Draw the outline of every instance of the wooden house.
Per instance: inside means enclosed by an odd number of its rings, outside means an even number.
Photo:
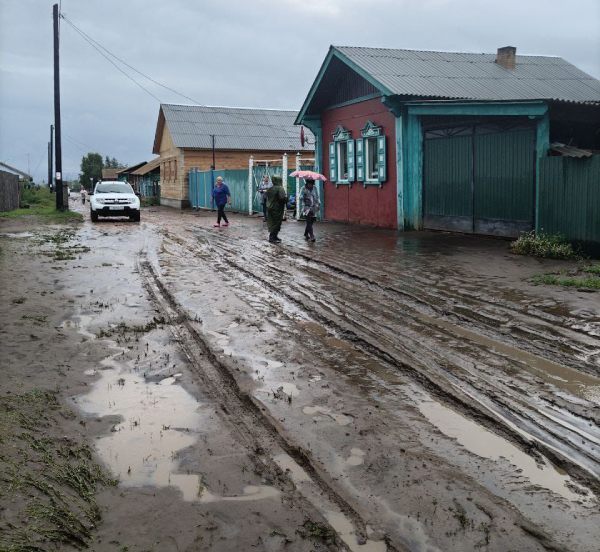
[[[161,204],[181,208],[189,206],[188,189],[188,177],[190,169],[208,170],[212,167],[216,169],[247,169],[250,155],[260,159],[280,158],[284,153],[293,154],[314,151],[314,139],[310,133],[304,147],[300,144],[300,130],[293,124],[298,111],[161,104],[158,117],[153,150],[160,157],[160,172]]]
[[[326,219],[401,229],[439,229],[508,236],[527,230],[544,228],[544,217],[554,203],[560,203],[560,190],[551,191],[551,183],[545,184],[545,162],[551,141],[596,150],[600,149],[600,82],[559,57],[517,55],[514,47],[499,48],[496,54],[457,53],[331,46],[295,122],[310,127],[316,138],[317,168],[329,178],[323,189]],[[591,208],[583,198],[573,212],[589,220],[588,228],[600,219],[600,187]]]

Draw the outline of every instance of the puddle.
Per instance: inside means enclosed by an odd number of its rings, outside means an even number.
[[[99,416],[116,415],[121,417],[122,421],[114,426],[110,434],[102,437],[96,441],[97,453],[119,479],[122,485],[130,487],[174,487],[182,493],[184,500],[206,502],[259,500],[279,496],[279,490],[266,486],[246,486],[240,496],[222,496],[211,493],[203,484],[199,475],[178,473],[177,452],[194,444],[198,441],[197,431],[202,425],[202,406],[180,386],[175,384],[180,374],[164,378],[159,384],[146,382],[141,375],[134,373],[120,373],[116,368],[99,371],[101,377],[94,385],[91,392],[78,398],[77,402],[82,411]],[[110,357],[101,363],[108,366],[117,364]]]
[[[344,513],[339,510],[330,510],[325,507],[324,497],[321,492],[304,469],[292,458],[287,454],[283,453],[272,458],[284,472],[286,472],[296,486],[300,485],[304,495],[324,516],[332,527],[352,552],[385,552],[387,547],[384,541],[372,541],[368,539],[364,544],[359,544],[356,536],[355,529],[351,521]]]
[[[488,348],[494,352],[519,362],[519,367],[555,386],[566,391],[600,405],[600,378],[554,362],[479,334],[442,319],[428,316],[422,313],[417,313],[416,316],[421,319]]]
[[[387,544],[383,541],[372,541],[367,539],[367,543],[359,544],[356,535],[354,527],[348,517],[341,512],[328,511],[324,513],[326,519],[340,537],[352,552],[387,552]]]
[[[285,472],[286,472],[295,484],[299,484],[304,482],[311,481],[311,478],[301,466],[287,454],[283,453],[283,454],[278,455],[273,458],[277,465]]]
[[[305,406],[303,409],[303,413],[309,415],[320,414],[329,417],[333,420],[338,424],[342,426],[348,425],[353,422],[353,417],[347,415],[334,413],[329,408],[317,406]]]
[[[534,459],[506,440],[454,411],[436,402],[428,401],[418,403],[418,408],[424,416],[444,434],[455,439],[468,450],[476,455],[494,460],[505,459],[518,468],[519,474],[529,479],[530,483],[552,491],[571,501],[588,501],[589,498],[571,491],[567,485],[577,487],[569,476],[559,471],[545,458],[546,465],[542,467],[537,464]]]
[[[30,232],[19,232],[15,233],[0,233],[0,237],[5,238],[17,239],[22,238],[29,238],[34,237],[34,234]]]
[[[360,449],[356,448],[352,448],[350,457],[346,459],[345,463],[351,466],[356,466],[364,464],[364,457],[366,453]]]
[[[60,326],[61,328],[66,329],[74,329],[80,334],[85,337],[89,339],[95,339],[98,337],[92,332],[88,331],[88,329],[96,317],[91,315],[86,315],[80,314],[75,316],[74,316],[69,319],[64,321]]]

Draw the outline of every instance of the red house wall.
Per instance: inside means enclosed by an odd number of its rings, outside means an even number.
[[[361,130],[369,119],[381,128],[386,137],[387,165],[387,180],[381,188],[370,185],[365,188],[362,182],[355,181],[351,187],[345,184],[336,188],[335,183],[325,182],[324,189],[325,218],[329,220],[393,228],[397,227],[396,181],[395,117],[381,102],[379,97],[352,105],[327,110],[321,113],[323,144],[323,153],[322,166],[324,175],[329,176],[329,143],[333,141],[332,137],[338,125],[350,130],[354,139],[361,137]]]

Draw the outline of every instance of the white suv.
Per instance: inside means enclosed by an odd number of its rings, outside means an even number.
[[[140,201],[129,184],[123,181],[105,181],[96,183],[93,195],[90,198],[90,210],[91,220],[94,222],[98,221],[98,216],[127,216],[134,221],[140,221]]]

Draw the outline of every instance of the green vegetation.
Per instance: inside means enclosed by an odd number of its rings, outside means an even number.
[[[577,259],[578,255],[569,242],[564,237],[559,234],[548,234],[531,232],[523,233],[517,240],[511,243],[511,249],[513,253],[521,255],[527,255],[537,257],[556,259]]]
[[[566,287],[575,288],[579,290],[600,290],[600,276],[581,277],[552,274],[536,275],[532,280],[534,284],[556,285]]]
[[[84,219],[80,213],[76,213],[68,210],[61,212],[56,210],[56,198],[55,194],[51,194],[48,188],[31,189],[23,188],[21,196],[21,208],[10,211],[6,211],[0,212],[0,217],[9,219],[33,216],[42,219],[46,222],[52,223],[75,222],[80,222]]]
[[[158,197],[142,197],[141,200],[141,206],[145,207],[150,206],[156,206],[160,205],[160,198]]]
[[[95,501],[96,488],[100,485],[116,485],[93,460],[89,447],[58,434],[54,435],[53,429],[59,426],[58,420],[74,415],[62,408],[53,392],[37,390],[22,394],[14,394],[0,398],[0,499],[5,506],[10,500],[10,509],[5,509],[0,524],[0,550],[19,552],[54,550],[57,545],[69,545],[78,549],[88,548],[91,537],[91,532],[100,520],[100,511]]]

